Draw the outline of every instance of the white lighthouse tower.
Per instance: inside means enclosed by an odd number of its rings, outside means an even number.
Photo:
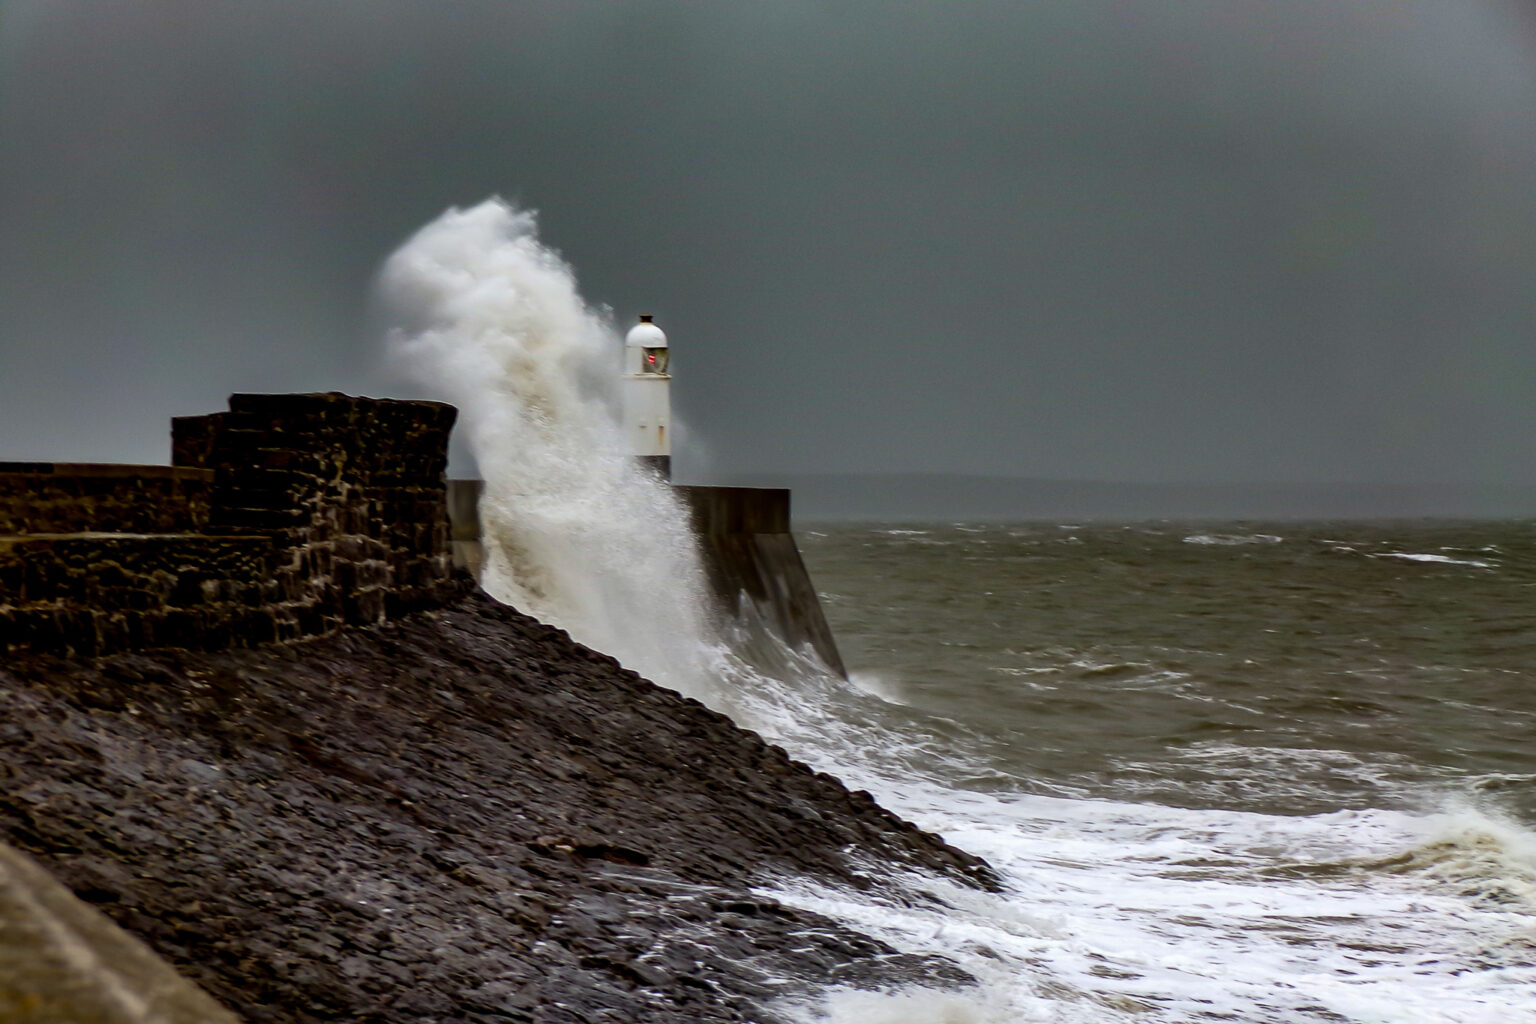
[[[665,334],[653,321],[652,314],[640,314],[638,323],[626,334],[622,390],[623,424],[631,439],[632,452],[640,461],[651,466],[665,479],[670,479],[670,376],[668,372],[668,342]]]

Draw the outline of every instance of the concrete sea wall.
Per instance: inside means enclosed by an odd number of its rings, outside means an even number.
[[[829,667],[840,674],[847,674],[817,595],[791,530],[791,495],[788,489],[681,485],[675,490],[688,506],[714,592],[726,613],[740,619],[764,623],[793,647],[809,647]]]
[[[678,485],[673,488],[688,510],[718,610],[750,627],[764,626],[794,648],[809,648],[826,666],[843,675],[844,666],[791,530],[790,493],[787,489]],[[481,528],[478,505],[483,483],[478,480],[449,480],[448,505],[452,526],[454,563],[478,575],[481,559]]]
[[[79,898],[31,858],[4,844],[0,844],[0,1020],[10,1024],[238,1024],[237,1018],[177,972],[145,944],[113,923],[109,917]]]

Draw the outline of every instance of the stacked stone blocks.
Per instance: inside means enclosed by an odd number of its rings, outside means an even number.
[[[469,585],[451,566],[444,479],[448,438],[456,410],[438,403],[363,399],[334,394],[231,396],[229,412],[173,420],[172,467],[0,465],[0,650],[25,649],[89,655],[159,646],[210,648],[238,646],[326,633],[345,624],[365,625],[453,599]]]
[[[199,532],[207,525],[213,473],[184,466],[0,462],[0,536],[93,532],[118,533],[168,533]]]

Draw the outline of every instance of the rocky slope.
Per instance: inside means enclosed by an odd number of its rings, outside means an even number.
[[[0,667],[0,815],[6,837],[247,1021],[775,1021],[774,999],[819,984],[965,983],[949,963],[902,956],[835,923],[755,897],[750,890],[774,875],[808,875],[836,885],[872,886],[871,863],[943,873],[983,887],[994,883],[985,864],[902,821],[695,702],[653,685],[555,630],[477,594],[449,608],[303,642],[210,654],[170,650],[82,661],[19,655]]]

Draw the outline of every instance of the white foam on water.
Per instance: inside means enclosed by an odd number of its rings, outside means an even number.
[[[1462,565],[1480,568],[1495,568],[1495,563],[1479,560],[1456,559],[1443,555],[1428,553],[1407,553],[1385,552],[1372,554],[1367,557],[1380,558],[1392,558],[1415,562],[1455,565]]]
[[[860,691],[886,702],[896,704],[907,704],[896,681],[887,675],[870,671],[852,671],[849,676],[849,682]]]
[[[1183,543],[1196,545],[1217,546],[1236,546],[1258,544],[1273,544],[1282,542],[1283,538],[1277,535],[1259,534],[1197,534],[1184,537]]]
[[[407,242],[383,267],[378,286],[398,318],[390,343],[398,359],[458,407],[488,486],[482,508],[489,591],[668,686],[701,698],[912,821],[989,860],[1005,882],[1001,893],[980,892],[946,880],[911,876],[871,892],[841,892],[800,879],[765,880],[764,893],[848,922],[899,949],[950,956],[977,979],[976,986],[949,991],[918,987],[875,993],[836,989],[786,1008],[807,1020],[849,1024],[958,1024],[1242,1021],[1248,1024],[1518,1024],[1536,1019],[1536,836],[1467,804],[1433,814],[1372,810],[1289,817],[1027,793],[1034,781],[1008,778],[968,757],[967,725],[929,718],[892,701],[900,681],[856,676],[853,684],[824,672],[807,652],[766,647],[760,628],[717,635],[705,610],[702,571],[681,510],[665,488],[625,455],[612,401],[620,344],[604,315],[582,301],[569,268],[538,240],[534,215],[496,200],[447,213]],[[1276,543],[1280,537],[1199,534],[1190,544]]]
[[[1396,805],[1419,803],[1427,783],[1461,779],[1459,774],[1418,764],[1405,755],[1379,752],[1370,755],[1327,749],[1231,744],[1213,741],[1180,748],[1169,760],[1178,766],[1177,784],[1163,779],[1162,765],[1123,760],[1114,761],[1120,792],[1149,800],[1178,789],[1189,800],[1214,803],[1259,799],[1284,800],[1296,808],[1338,803],[1339,779],[1347,779],[1352,791],[1368,790],[1382,797],[1380,802]],[[1246,709],[1257,716],[1259,709]]]
[[[791,1008],[801,1020],[823,1024],[962,1022],[1183,1022],[1461,1024],[1536,1021],[1536,835],[1467,802],[1433,813],[1363,810],[1289,816],[1028,794],[1006,784],[959,789],[945,780],[983,778],[954,747],[870,709],[867,696],[835,681],[794,689],[766,678],[758,683],[754,707],[761,729],[804,761],[874,795],[886,807],[989,861],[1004,876],[1005,892],[984,894],[938,878],[907,877],[902,886],[937,900],[834,890],[795,878],[764,886],[763,895],[842,920],[904,951],[951,956],[979,981],[974,988],[950,991],[917,987],[882,993],[835,990]]]
[[[915,989],[884,994],[885,1003],[841,992],[799,1009],[803,1020],[855,1024],[875,1010],[902,1021],[955,1020],[987,1024],[1015,1021],[1158,1021],[1236,1020],[1269,1024],[1336,1021],[1457,1024],[1536,1020],[1536,904],[1486,895],[1526,882],[1522,833],[1511,836],[1470,811],[1455,820],[1380,812],[1347,812],[1295,818],[1051,798],[928,791],[926,814],[891,791],[875,792],[889,806],[989,859],[1010,884],[1002,895],[981,894],[930,879],[907,879],[947,903],[943,908],[785,882],[769,892],[789,904],[840,918],[904,950],[951,955],[979,980],[976,989],[949,992]]]

